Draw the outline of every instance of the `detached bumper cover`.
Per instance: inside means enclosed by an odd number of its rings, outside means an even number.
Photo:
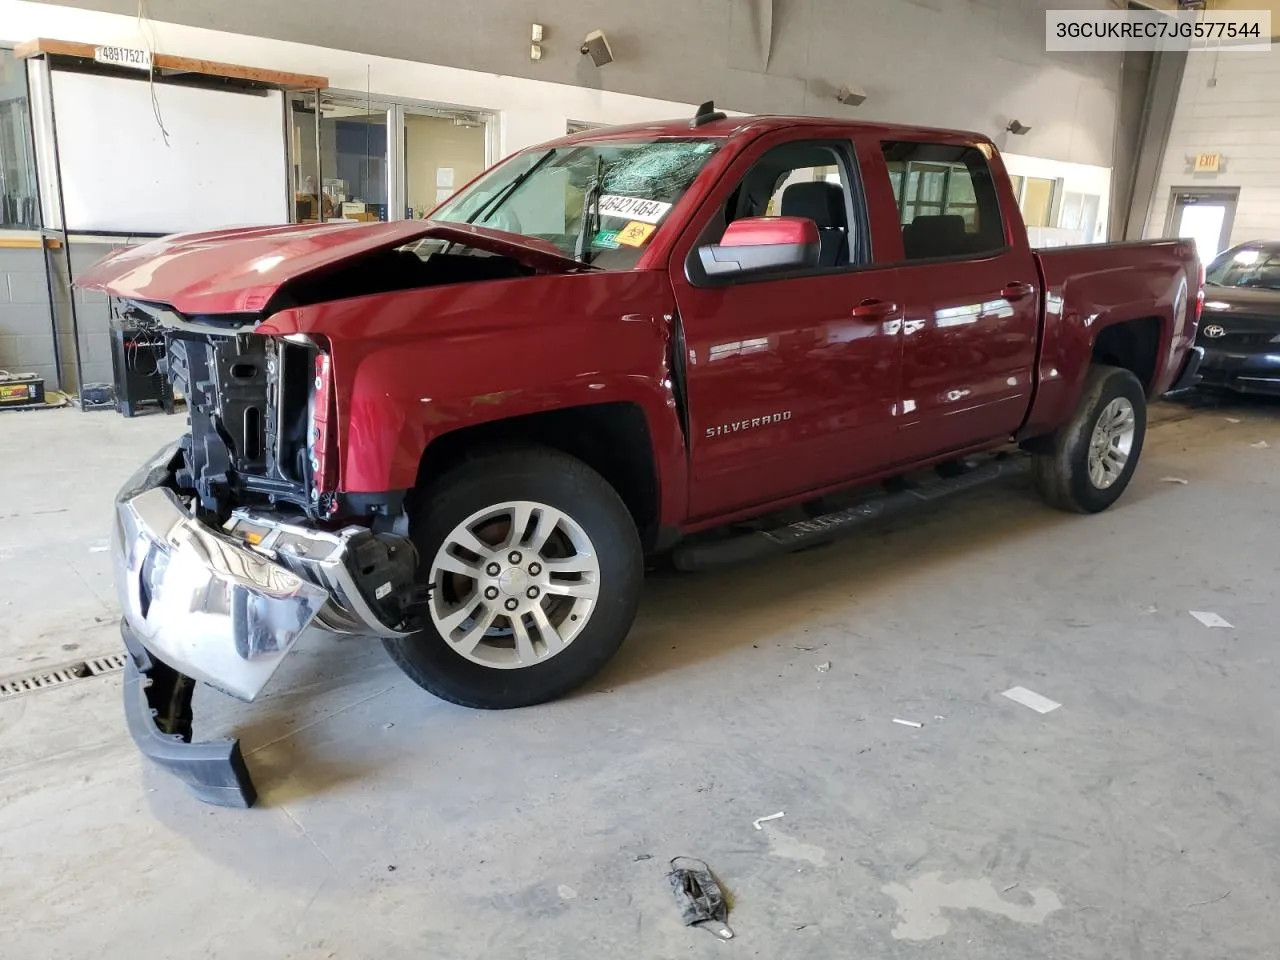
[[[186,783],[198,799],[215,805],[244,808],[252,806],[257,797],[237,740],[231,739],[198,743],[191,743],[191,704],[194,682],[162,662],[152,658],[122,621],[122,634],[127,652],[123,689],[126,721],[131,737],[145,756]]]
[[[187,782],[203,801],[230,806],[250,806],[256,796],[236,740],[191,744],[191,699],[195,681],[201,681],[247,702],[258,695],[302,634],[313,622],[326,630],[376,636],[400,636],[408,621],[389,627],[384,622],[391,600],[412,594],[416,559],[409,541],[354,526],[334,533],[286,523],[276,517],[237,510],[224,532],[193,518],[173,490],[173,478],[181,457],[177,443],[165,447],[131,478],[117,495],[111,554],[122,616],[121,629],[129,655],[124,686],[126,716],[131,735],[143,753]],[[359,583],[348,568],[349,553],[368,576]]]

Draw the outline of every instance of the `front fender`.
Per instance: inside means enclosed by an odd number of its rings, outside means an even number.
[[[321,334],[330,342],[337,408],[341,490],[353,493],[408,489],[415,485],[423,452],[433,440],[452,431],[514,417],[591,404],[630,401],[644,410],[661,490],[660,511],[663,523],[681,514],[685,495],[684,440],[676,414],[669,367],[669,334],[674,302],[664,274],[633,271],[533,277],[395,292],[293,309],[271,318],[273,329]]]

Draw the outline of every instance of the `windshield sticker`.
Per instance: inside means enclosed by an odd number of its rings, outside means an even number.
[[[597,247],[609,249],[616,249],[620,246],[619,232],[612,230],[601,230],[596,233],[593,238],[593,245]]]
[[[672,206],[668,203],[640,198],[616,195],[604,195],[599,198],[598,211],[602,215],[655,224],[659,223]]]
[[[641,247],[657,227],[652,224],[633,220],[617,233],[617,242],[632,247]]]

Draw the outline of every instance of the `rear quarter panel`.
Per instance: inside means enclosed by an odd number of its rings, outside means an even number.
[[[1148,317],[1158,318],[1161,332],[1153,379],[1144,385],[1149,396],[1159,396],[1172,385],[1195,338],[1195,304],[1198,264],[1193,244],[1179,240],[1108,244],[1035,250],[1042,278],[1044,315],[1037,373],[1038,386],[1022,435],[1028,438],[1052,431],[1066,422],[1074,411],[1090,366],[1093,346],[1100,332],[1113,324]]]
[[[321,335],[330,342],[338,411],[338,442],[341,460],[340,489],[349,492],[377,492],[413,488],[423,453],[433,439],[460,428],[554,409],[618,401],[636,403],[645,413],[659,477],[661,521],[672,522],[683,512],[685,491],[684,439],[677,419],[668,363],[669,318],[675,304],[664,274],[635,271],[543,276],[393,292],[280,311],[258,328],[263,333]]]

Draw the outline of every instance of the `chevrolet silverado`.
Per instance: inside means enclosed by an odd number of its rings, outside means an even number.
[[[1131,479],[1144,442],[1147,400],[1194,378],[1203,275],[1190,241],[1161,241],[1031,250],[1006,168],[992,142],[981,134],[810,118],[727,118],[706,104],[695,118],[587,132],[513,154],[421,220],[247,228],[166,237],[112,255],[79,279],[167,338],[166,372],[189,405],[189,430],[147,462],[117,495],[113,555],[127,651],[126,718],[139,747],[215,804],[250,805],[256,796],[236,740],[192,743],[191,686],[201,680],[244,700],[254,699],[307,627],[381,639],[398,666],[433,695],[476,708],[521,708],[563,695],[597,673],[629,633],[648,557],[669,556],[686,571],[763,552],[798,549],[902,504],[962,489],[1029,458],[1043,498],[1060,509],[1097,513],[1114,503]],[[841,507],[832,495],[852,489],[867,495]]]

